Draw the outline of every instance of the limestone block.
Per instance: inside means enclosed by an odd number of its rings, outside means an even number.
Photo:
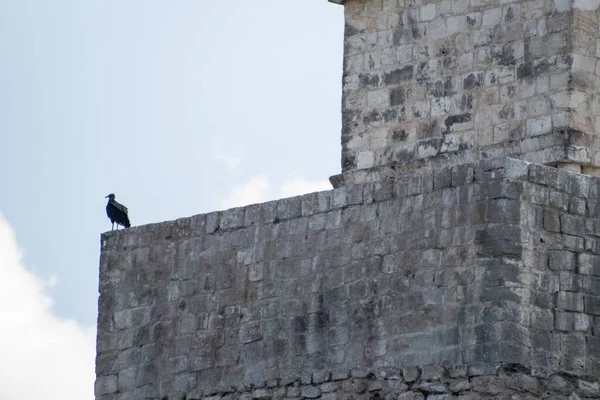
[[[98,397],[103,396],[109,394],[116,393],[118,389],[118,377],[115,375],[107,375],[109,376],[100,377],[96,380],[95,385],[95,396]]]

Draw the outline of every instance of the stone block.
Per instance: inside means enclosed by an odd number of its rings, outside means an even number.
[[[600,237],[600,220],[592,219],[586,219],[585,222],[585,229],[587,234],[593,236]]]
[[[441,380],[444,376],[445,371],[443,366],[434,364],[430,364],[422,367],[422,371],[420,379],[428,381],[436,381]]]
[[[572,271],[576,269],[576,254],[572,252],[568,251],[548,251],[548,266],[551,270],[556,271]]]
[[[562,170],[559,170],[558,183],[557,187],[565,192],[578,197],[584,198],[588,197],[590,189],[590,177],[586,176],[587,175],[578,174]]]
[[[303,398],[306,398],[311,399],[320,397],[322,393],[319,387],[306,385],[305,386],[301,386],[301,393],[300,393]]]
[[[466,379],[461,379],[463,380],[456,380],[450,383],[449,388],[451,392],[455,394],[460,393],[468,393],[472,389],[472,385],[470,381]]]
[[[262,338],[262,334],[261,325],[259,321],[253,321],[245,324],[240,327],[239,339],[241,343],[249,343],[254,342]]]
[[[149,384],[141,387],[138,387],[133,390],[133,393],[129,392],[128,391],[127,396],[131,396],[131,398],[158,398],[158,385],[154,384]]]
[[[457,365],[453,365],[446,367],[447,372],[450,378],[456,379],[461,378],[466,378],[468,375],[468,366],[463,364],[455,364]]]
[[[550,203],[550,193],[547,187],[535,186],[529,188],[529,195],[531,203],[537,205],[548,206]]]
[[[283,199],[282,199],[277,202],[277,210],[276,217],[280,220],[295,218],[302,216],[302,198],[303,197],[299,196]]]
[[[350,371],[346,369],[334,369],[332,372],[332,378],[330,378],[334,381],[338,381],[348,379],[350,376]]]
[[[301,201],[302,203],[301,208],[302,212],[302,216],[311,216],[319,212],[320,212],[319,207],[319,192],[315,192],[303,195]],[[248,213],[248,210],[245,212]]]
[[[573,330],[574,320],[574,313],[564,312],[556,309],[555,314],[555,320],[554,325],[555,329],[566,332]]]
[[[402,373],[405,381],[409,383],[414,382],[420,379],[421,371],[419,368],[415,367],[406,367],[402,368]]]
[[[578,236],[584,236],[585,232],[585,225],[584,220],[581,216],[577,216],[569,214],[562,214],[560,218],[561,222],[561,232],[571,235]]]
[[[596,316],[600,316],[600,297],[588,295],[589,296],[585,296],[585,312],[592,315]]]
[[[403,381],[402,370],[398,367],[382,367],[378,369],[376,376],[387,380],[399,381]]]
[[[340,387],[340,386],[339,382],[328,382],[321,384],[319,387],[321,390],[323,394],[328,393],[337,392]]]
[[[532,376],[527,373],[516,373],[509,376],[507,380],[507,387],[522,393],[529,393],[539,397],[542,391],[542,383],[537,378]]]
[[[568,311],[572,311],[583,312],[584,308],[584,297],[582,293],[569,292],[565,292],[561,291],[557,295],[556,305],[559,309]]]
[[[543,221],[544,229],[549,232],[560,232],[560,213],[556,210],[548,209],[544,209],[544,219]]]
[[[185,393],[195,388],[196,384],[196,374],[181,374],[175,375],[173,384],[173,388],[175,392]]]
[[[412,391],[408,392],[406,392],[399,395],[397,399],[398,400],[424,400],[425,396],[420,392]]]
[[[523,186],[522,182],[502,181],[487,183],[482,184],[482,187],[486,196],[491,199],[500,198],[512,199],[519,200],[523,192]]]
[[[560,290],[568,292],[578,292],[583,291],[588,284],[592,278],[584,276],[574,273],[566,272],[562,272],[559,276]]]
[[[213,213],[206,214],[206,233],[209,234],[213,233],[219,229],[220,219],[220,212],[211,212]]]
[[[585,275],[600,276],[600,256],[592,255],[583,253],[578,255],[578,262],[577,260],[578,270],[579,274]]]
[[[533,328],[543,331],[551,331],[554,327],[554,317],[551,310],[546,310],[542,309],[540,310],[536,310],[531,313],[531,324]]]
[[[565,211],[568,210],[568,206],[570,202],[570,196],[567,194],[558,190],[550,189],[549,194],[549,205],[554,208]]]
[[[244,217],[243,226],[247,227],[248,226],[259,223],[261,216],[262,208],[260,204],[251,204],[253,205],[246,206],[244,212]]]
[[[244,224],[244,213],[245,209],[242,207],[237,207],[239,208],[234,208],[226,210],[221,213],[220,224],[220,229],[234,229],[242,227]]]
[[[474,178],[474,168],[470,165],[460,165],[452,168],[452,186],[455,187],[463,186],[472,183]]]
[[[439,190],[451,187],[452,183],[452,171],[450,168],[446,168],[439,171],[434,171],[433,180],[433,190]]]
[[[370,369],[362,367],[358,368],[353,368],[351,371],[351,377],[356,378],[367,378],[371,374]]]
[[[538,292],[533,294],[533,303],[536,307],[544,309],[550,309],[554,307],[554,298],[552,294],[550,293],[540,292]]]
[[[489,396],[497,395],[505,390],[503,386],[499,380],[494,376],[476,376],[471,379],[471,382],[473,390],[480,395]]]
[[[485,221],[491,223],[503,222],[509,224],[518,224],[521,219],[521,204],[519,201],[507,199],[496,199],[489,201],[487,205]]]
[[[380,381],[375,381],[371,383],[370,383],[367,389],[368,392],[378,392],[382,390],[383,388],[383,383]]]
[[[571,357],[584,357],[586,354],[586,339],[585,337],[570,335],[561,335],[561,349],[564,355]]]
[[[520,275],[519,266],[500,262],[495,260],[490,262],[485,263],[485,270],[483,278],[484,287],[491,287],[504,286],[508,282],[512,282],[516,283],[520,281],[519,273]]]
[[[468,371],[468,376],[471,377],[484,376],[493,375],[497,375],[498,371],[496,366],[492,364],[482,363],[476,363],[470,365]]]
[[[347,187],[341,187],[333,190],[332,197],[332,205],[334,208],[338,208],[345,207],[347,204]]]
[[[586,237],[585,240],[585,251],[589,253],[598,254],[600,254],[600,240],[594,238]]]
[[[394,194],[394,180],[390,179],[385,179],[387,180],[379,181],[375,182],[373,189],[373,197],[374,201],[378,202],[386,200],[393,198]]]
[[[347,393],[361,394],[366,392],[368,385],[368,381],[365,379],[357,378],[353,378],[346,381],[342,382],[342,390]]]
[[[574,214],[580,215],[582,216],[586,214],[586,200],[575,197],[571,197],[569,201],[569,204],[568,209],[569,213]]]
[[[549,379],[547,385],[547,389],[551,391],[556,392],[561,395],[568,395],[572,393],[575,387],[571,381],[562,376],[558,374],[553,374]]]
[[[415,386],[418,390],[429,395],[434,394],[444,393],[448,392],[448,389],[444,383],[436,381],[422,381],[417,385]]]
[[[590,319],[588,315],[584,314],[575,314],[574,317],[574,325],[573,327],[574,331],[584,333],[588,332],[590,328]]]
[[[598,397],[600,396],[600,383],[596,381],[589,381],[586,379],[579,379],[577,383],[578,383],[578,392],[583,396],[591,398]]]
[[[550,133],[552,128],[551,116],[542,116],[544,117],[531,118],[526,121],[526,130],[527,136],[533,137],[534,136],[538,136]]]
[[[561,235],[562,245],[566,250],[577,252],[583,252],[585,248],[585,242],[583,237],[573,236],[566,234]]]
[[[117,375],[109,375],[107,376],[103,376],[96,379],[94,392],[96,397],[98,397],[118,392],[118,379]]]
[[[520,241],[521,230],[516,226],[504,225],[495,224],[497,225],[489,225],[485,228],[476,232],[475,238],[475,242],[478,246],[478,253],[485,256],[494,256],[503,255],[509,257],[518,257],[522,251],[522,245]]]

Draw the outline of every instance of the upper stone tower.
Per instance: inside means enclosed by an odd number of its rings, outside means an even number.
[[[489,157],[510,156],[598,176],[600,162],[597,117],[599,113],[597,90],[600,86],[598,59],[598,0],[337,0],[331,2],[345,5],[345,33],[343,87],[342,174],[331,178],[334,186],[372,180],[387,174],[423,166],[432,167],[465,163]]]

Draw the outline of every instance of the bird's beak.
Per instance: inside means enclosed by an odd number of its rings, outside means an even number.
[[[108,195],[106,196],[104,197],[107,198],[110,196]]]

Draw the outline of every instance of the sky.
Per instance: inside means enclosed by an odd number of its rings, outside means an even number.
[[[0,398],[4,400],[52,399],[71,400],[93,399],[95,328],[97,314],[99,235],[112,227],[105,214],[106,195],[112,193],[129,208],[132,225],[142,225],[329,188],[328,177],[340,173],[341,87],[343,39],[343,7],[320,0],[179,0],[175,1],[141,0],[0,0],[0,316]]]

